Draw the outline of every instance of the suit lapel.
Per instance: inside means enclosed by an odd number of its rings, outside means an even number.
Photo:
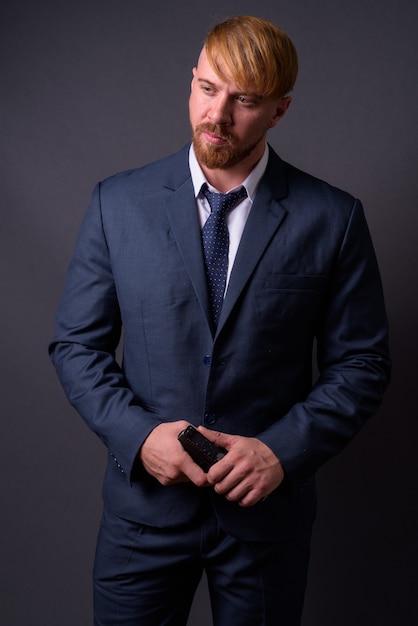
[[[190,173],[187,166],[186,180],[165,186],[173,191],[166,200],[166,208],[169,222],[180,252],[190,277],[193,287],[209,325],[211,325],[206,276],[204,268],[200,227],[198,219],[194,194]]]
[[[267,169],[256,195],[255,200],[247,221],[236,256],[222,310],[216,334],[220,332],[250,277],[257,265],[270,241],[286,216],[286,210],[280,205],[279,200],[287,196],[287,182],[283,163],[270,147],[270,155]]]

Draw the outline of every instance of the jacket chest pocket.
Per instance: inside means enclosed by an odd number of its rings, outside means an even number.
[[[257,291],[256,302],[257,313],[261,328],[265,331],[277,332],[281,334],[292,332],[302,334],[307,330],[313,331],[318,312],[323,305],[326,291],[327,279],[324,275],[286,275],[272,274],[265,279]]]

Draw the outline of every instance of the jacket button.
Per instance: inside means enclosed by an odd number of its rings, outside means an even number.
[[[211,364],[211,362],[212,360],[210,355],[206,355],[203,357],[203,361],[204,365],[208,366],[208,368]]]
[[[215,423],[216,421],[216,417],[215,415],[210,413],[206,413],[204,416],[204,424],[207,425],[211,425]]]

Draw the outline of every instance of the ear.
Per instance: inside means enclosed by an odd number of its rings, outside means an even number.
[[[292,99],[290,96],[284,96],[279,99],[276,103],[274,113],[270,123],[269,128],[273,128],[284,115],[289,107],[291,103]]]
[[[196,76],[197,68],[195,67],[193,68],[192,69],[192,73],[193,75],[191,81],[191,90],[193,87],[193,83]]]

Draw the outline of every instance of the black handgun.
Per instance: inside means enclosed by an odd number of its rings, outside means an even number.
[[[212,465],[223,458],[227,452],[224,448],[217,446],[204,437],[194,426],[190,425],[179,433],[178,438],[184,448],[190,455],[195,462],[202,468],[204,472],[209,472],[208,471]]]

